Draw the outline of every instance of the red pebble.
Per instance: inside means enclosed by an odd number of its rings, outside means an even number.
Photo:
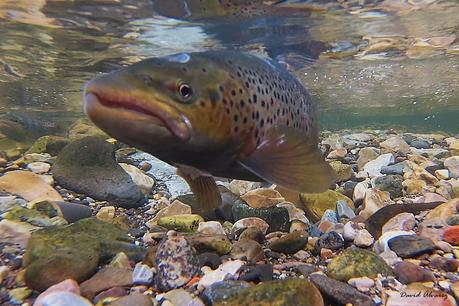
[[[454,225],[456,226],[451,226],[446,229],[443,234],[443,240],[446,242],[450,243],[450,244],[455,246],[459,246],[459,225]]]

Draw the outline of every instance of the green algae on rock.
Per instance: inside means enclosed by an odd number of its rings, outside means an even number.
[[[299,279],[288,279],[290,280],[278,281],[269,281],[240,291],[240,292],[229,299],[215,303],[215,306],[238,306],[242,305],[263,306],[289,306],[293,305],[312,306],[323,306],[323,300],[320,292],[311,282]]]
[[[188,232],[195,232],[200,224],[198,223],[204,222],[204,220],[201,216],[194,214],[183,214],[181,215],[167,216],[163,217],[158,220],[157,224],[168,229],[173,230]]]
[[[328,272],[327,274],[330,278],[341,281],[347,281],[351,278],[362,277],[364,276],[374,278],[379,274],[392,275],[392,270],[382,258],[376,254],[370,251],[354,247],[352,247],[347,249],[342,253],[334,258],[332,260],[328,266]]]
[[[80,282],[86,279],[93,274],[98,264],[102,261],[107,261],[120,252],[126,253],[130,258],[140,260],[144,254],[144,249],[133,244],[130,238],[126,232],[114,225],[91,218],[87,218],[66,226],[54,226],[33,232],[28,242],[24,259],[26,269],[25,280],[29,287],[41,291],[68,278],[72,278]]]
[[[217,235],[195,234],[190,235],[186,235],[185,237],[191,245],[195,248],[198,253],[209,252],[215,252],[220,255],[224,255],[227,254],[231,251],[232,245],[230,241],[226,235]]]
[[[146,200],[138,186],[134,183],[132,179],[114,159],[114,147],[102,138],[97,136],[91,136],[73,142],[66,146],[59,154],[52,168],[56,181],[62,186],[76,192],[82,193],[99,200],[105,200],[126,208],[131,208],[140,206]]]
[[[63,137],[59,136],[42,136],[36,140],[26,153],[26,154],[33,153],[48,153],[53,156],[58,154],[69,142],[69,140]]]
[[[269,244],[269,248],[274,251],[288,254],[292,254],[297,252],[305,247],[308,241],[308,237],[309,237],[308,233],[301,231],[295,231],[293,232],[273,241]]]
[[[251,217],[257,217],[265,221],[269,224],[268,232],[281,231],[288,232],[290,225],[288,210],[283,207],[279,207],[275,206],[267,208],[253,208],[246,204],[241,201],[237,201],[232,205],[232,210],[235,221],[246,218]]]
[[[315,222],[319,221],[327,209],[335,210],[336,206],[336,202],[340,200],[344,200],[352,210],[355,207],[352,200],[344,195],[338,192],[332,190],[328,190],[322,193],[304,193],[300,194],[300,199],[304,207],[305,212],[307,217],[311,222]]]

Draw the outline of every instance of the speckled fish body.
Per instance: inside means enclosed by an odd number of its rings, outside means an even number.
[[[331,170],[318,149],[318,129],[316,115],[316,107],[306,89],[283,67],[274,62],[243,53],[224,51],[209,51],[197,53],[171,55],[167,57],[148,59],[118,71],[95,78],[85,89],[85,112],[93,122],[110,135],[126,143],[144,150],[169,163],[179,167],[183,166],[221,177],[268,181],[296,191],[318,192],[329,188],[332,179]]]
[[[295,8],[283,7],[277,7],[267,4],[262,0],[154,0],[154,8],[156,12],[164,16],[174,18],[194,20],[198,20],[223,18],[235,20],[269,16],[283,16],[300,15],[304,16],[310,14],[305,10],[300,10]]]

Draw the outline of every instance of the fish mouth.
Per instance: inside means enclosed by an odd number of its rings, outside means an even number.
[[[182,140],[188,140],[190,136],[191,125],[187,117],[168,104],[157,101],[151,102],[152,99],[141,93],[131,93],[127,90],[122,90],[97,86],[90,82],[84,90],[83,107],[85,114],[97,125],[109,134],[116,134],[114,130],[119,129],[123,125],[126,129],[126,124],[121,124],[123,122],[129,122],[133,127],[142,123],[146,126],[153,127],[158,130],[162,130],[166,129],[172,134]],[[116,126],[116,120],[120,122],[120,126]]]

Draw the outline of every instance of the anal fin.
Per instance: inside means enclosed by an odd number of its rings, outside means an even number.
[[[214,216],[214,210],[219,207],[222,203],[222,198],[219,190],[213,177],[209,175],[202,175],[198,170],[188,167],[179,167],[177,170],[177,174],[183,178],[188,184],[195,197],[198,207],[193,207],[196,211],[196,212],[204,217]]]

